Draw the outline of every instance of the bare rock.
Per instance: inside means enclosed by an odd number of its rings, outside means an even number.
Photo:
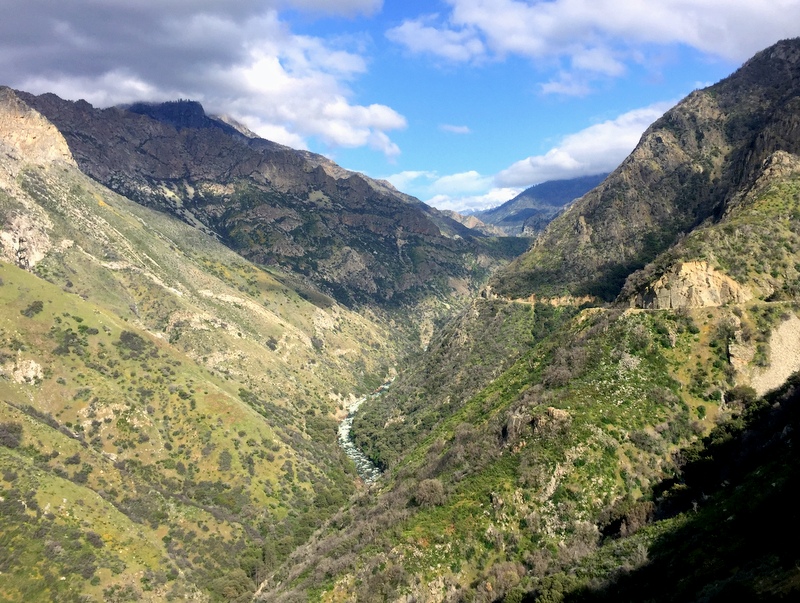
[[[693,261],[676,265],[645,289],[630,300],[630,306],[648,309],[670,309],[720,306],[729,303],[745,303],[753,297],[751,292],[726,275],[717,271],[705,261]]]

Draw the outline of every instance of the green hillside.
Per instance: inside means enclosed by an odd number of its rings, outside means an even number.
[[[798,162],[791,133],[775,139],[773,126],[790,118],[795,83],[769,79],[775,70],[795,61],[797,41],[765,51],[719,87],[696,93],[654,125],[638,150],[602,185],[553,222],[531,252],[493,276],[492,287],[436,335],[423,356],[407,360],[390,390],[362,407],[354,423],[355,440],[387,472],[379,488],[331,521],[325,530],[264,584],[260,600],[493,602],[599,600],[714,600],[743,589],[756,601],[795,596],[799,579],[790,542],[798,526],[796,514],[780,502],[796,479],[784,457],[792,447],[794,393],[768,394],[800,370],[797,292]],[[640,155],[674,116],[686,116],[711,97],[731,111],[730,125],[697,126],[690,135],[706,142],[744,120],[744,112],[780,98],[779,110],[751,121],[747,136],[758,141],[763,157],[744,168],[732,146],[715,169],[728,176],[723,202],[703,206],[723,188],[700,195],[680,175],[695,159],[678,162],[675,154],[646,162]],[[637,250],[634,238],[649,232],[630,221],[604,222],[624,205],[603,196],[623,177],[656,169],[660,160],[671,162],[668,174],[652,180],[647,195],[631,188],[625,211],[664,235],[632,264],[600,264],[603,249]],[[675,223],[658,218],[664,199],[682,199],[709,213],[702,217],[673,208],[677,220],[691,220],[666,237]],[[602,304],[584,277],[590,275],[614,290],[615,304]],[[752,527],[774,506],[781,518],[763,519],[772,537]],[[675,122],[672,136],[685,142],[691,133]],[[722,92],[732,94],[745,105],[734,107]],[[573,226],[579,213],[585,230]]]
[[[0,270],[0,405],[3,520],[0,597],[4,600],[134,600],[139,599],[248,600],[259,581],[349,498],[357,481],[352,465],[336,445],[336,419],[351,396],[374,387],[393,365],[398,343],[389,341],[388,327],[345,309],[326,296],[280,271],[255,266],[195,228],[118,196],[80,173],[63,153],[57,161],[41,160],[23,141],[44,141],[45,156],[60,148],[58,138],[35,114],[11,104],[27,130],[0,166],[0,218],[3,224],[3,261]]]

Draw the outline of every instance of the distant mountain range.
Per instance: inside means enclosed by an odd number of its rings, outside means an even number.
[[[544,182],[530,187],[512,199],[497,207],[476,212],[472,214],[484,223],[496,226],[505,234],[519,236],[534,236],[541,232],[569,203],[582,196],[602,182],[608,174],[600,174],[570,179]]]

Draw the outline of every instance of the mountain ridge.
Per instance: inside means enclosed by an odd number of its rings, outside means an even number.
[[[117,108],[97,110],[84,101],[68,102],[48,93],[37,97],[19,91],[18,96],[52,121],[62,131],[81,170],[112,189],[141,203],[172,214],[219,239],[255,262],[280,265],[347,305],[375,304],[389,308],[406,303],[419,305],[431,296],[445,302],[465,288],[477,288],[492,267],[516,254],[514,243],[483,242],[484,236],[382,182],[342,169],[323,157],[285,147],[259,138],[250,138],[206,116],[199,104],[145,105],[138,112]]]
[[[492,279],[492,288],[510,297],[577,295],[591,295],[609,301],[617,297],[628,274],[643,267],[704,220],[716,220],[753,183],[766,157],[778,149],[796,154],[800,149],[800,138],[796,124],[800,62],[800,42],[796,39],[783,41],[755,55],[732,75],[707,89],[695,91],[648,128],[634,151],[608,178],[550,224],[529,253],[522,256]]]
[[[512,199],[494,208],[478,211],[473,214],[485,222],[503,229],[507,234],[529,236],[534,236],[541,232],[569,203],[582,196],[601,182],[608,174],[600,174],[568,179],[543,182],[530,187]]]

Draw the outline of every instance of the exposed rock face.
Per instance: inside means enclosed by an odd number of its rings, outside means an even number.
[[[21,158],[26,163],[44,164],[54,161],[64,161],[73,165],[75,164],[66,141],[53,124],[19,98],[15,92],[7,87],[0,87],[0,149],[16,158]]]
[[[551,223],[530,251],[496,276],[492,282],[499,293],[514,298],[536,293],[543,295],[592,294],[610,301],[618,296],[627,276],[650,262],[703,222],[719,220],[761,174],[765,160],[776,151],[798,154],[800,146],[800,39],[783,41],[755,56],[733,75],[710,88],[694,92],[647,129],[635,150],[605,181],[584,196]]]
[[[498,264],[506,252],[483,246],[479,234],[385,183],[341,168],[328,159],[251,136],[221,120],[207,116],[199,104],[186,101],[100,110],[83,101],[67,102],[51,94],[36,96],[17,92],[18,97],[52,121],[65,138],[82,171],[117,192],[147,206],[167,212],[221,240],[244,257],[262,264],[277,264],[310,281],[341,302],[351,305],[374,304],[393,306],[414,303],[430,295],[447,297],[455,293],[448,285],[452,277],[469,282],[486,277],[486,267]]]
[[[44,374],[41,366],[35,360],[18,358],[15,361],[0,365],[0,376],[4,376],[9,378],[16,383],[34,383],[42,380]]]
[[[47,233],[51,221],[37,205],[27,202],[27,196],[20,193],[17,178],[21,170],[30,165],[76,165],[65,139],[49,121],[19,98],[13,90],[0,86],[0,157],[0,194],[18,200],[13,203],[4,203],[0,208],[0,257],[25,269],[33,268],[53,246]]]
[[[667,309],[690,308],[724,305],[728,303],[744,303],[753,297],[749,291],[727,276],[715,270],[706,261],[695,261],[679,264],[663,275],[635,297],[630,300],[631,307],[650,309]]]
[[[751,385],[758,394],[763,394],[782,385],[789,377],[800,369],[800,319],[791,315],[788,320],[781,323],[772,333],[769,340],[769,366],[763,370],[756,371],[751,380]]]

